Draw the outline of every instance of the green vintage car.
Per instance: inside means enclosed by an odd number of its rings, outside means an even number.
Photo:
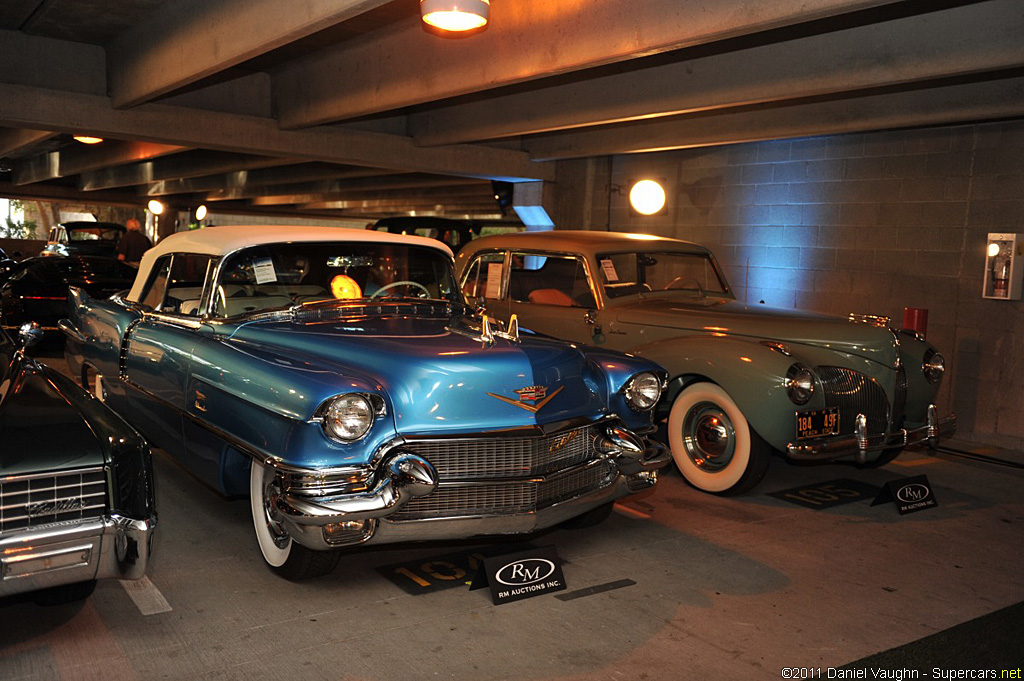
[[[701,245],[654,236],[593,231],[551,231],[477,238],[459,252],[457,263],[460,284],[468,298],[482,302],[489,314],[503,320],[515,315],[524,327],[560,338],[621,350],[656,361],[669,371],[670,384],[660,405],[674,459],[686,479],[698,489],[717,494],[737,494],[753,488],[765,475],[773,451],[798,460],[850,459],[865,465],[881,465],[894,459],[906,445],[926,441],[933,445],[956,430],[955,415],[940,418],[934,402],[945,367],[943,357],[917,333],[893,330],[884,318],[852,315],[847,319],[738,302],[712,253]]]

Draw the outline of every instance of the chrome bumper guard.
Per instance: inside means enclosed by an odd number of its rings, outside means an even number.
[[[656,471],[671,461],[671,453],[664,445],[643,439],[623,427],[609,426],[595,443],[598,455],[613,463],[620,473],[617,483],[597,493],[557,504],[514,520],[500,515],[476,518],[450,518],[387,523],[388,517],[402,509],[411,499],[429,494],[438,487],[438,474],[429,461],[415,454],[399,449],[386,458],[373,477],[377,482],[371,489],[362,492],[325,497],[312,497],[289,493],[282,494],[277,500],[277,508],[292,537],[300,543],[314,549],[332,548],[340,544],[352,544],[378,540],[379,535],[401,535],[401,539],[388,537],[382,541],[414,539],[458,538],[475,535],[528,532],[575,516],[600,504],[652,486],[657,479]],[[336,542],[325,539],[328,527],[343,527]],[[382,531],[386,525],[414,527],[411,532]]]
[[[623,475],[633,475],[638,473],[656,471],[671,462],[671,451],[659,443],[643,439],[622,427],[609,427],[603,436],[598,436],[596,444],[597,449],[616,465]]]
[[[866,418],[862,413],[857,416],[854,435],[846,436],[835,436],[788,444],[787,451],[790,457],[797,460],[825,460],[849,456],[854,456],[858,463],[865,463],[868,453],[925,442],[933,449],[937,447],[939,439],[952,436],[956,430],[956,415],[952,414],[940,419],[936,407],[930,404],[927,411],[927,424],[914,429],[904,429],[891,433],[868,435]]]
[[[138,579],[143,576],[150,559],[152,538],[156,525],[156,517],[138,520],[116,515],[80,522],[71,522],[14,532],[9,537],[0,537],[0,596],[8,595],[98,579]]]

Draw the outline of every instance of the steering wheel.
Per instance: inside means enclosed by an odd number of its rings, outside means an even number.
[[[381,297],[382,294],[391,289],[400,286],[410,286],[419,288],[428,297],[431,295],[428,289],[418,282],[407,280],[402,280],[393,282],[382,287],[372,294],[370,297],[375,298]]]
[[[698,280],[692,277],[678,276],[666,285],[662,290],[671,290],[677,288],[681,290],[692,290],[695,288],[702,296],[704,292]],[[676,287],[676,284],[685,283],[692,282],[693,286],[682,286]]]

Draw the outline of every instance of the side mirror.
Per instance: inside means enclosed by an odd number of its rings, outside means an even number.
[[[27,349],[39,343],[43,339],[44,332],[41,326],[36,322],[28,322],[19,327],[19,339],[23,349]]]

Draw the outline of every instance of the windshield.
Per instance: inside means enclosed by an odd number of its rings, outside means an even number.
[[[82,241],[99,241],[118,242],[124,230],[123,228],[107,226],[97,224],[94,226],[86,226],[66,227],[69,241],[75,242]]]
[[[406,298],[458,302],[450,258],[444,253],[432,248],[394,243],[348,242],[307,242],[263,245],[242,250],[226,258],[221,268],[214,304],[214,315],[224,317],[302,303],[342,300],[349,301]]]
[[[675,292],[691,296],[731,296],[728,285],[709,254],[700,253],[666,252],[629,252],[598,255],[599,274],[606,296],[610,298],[654,292]]]

